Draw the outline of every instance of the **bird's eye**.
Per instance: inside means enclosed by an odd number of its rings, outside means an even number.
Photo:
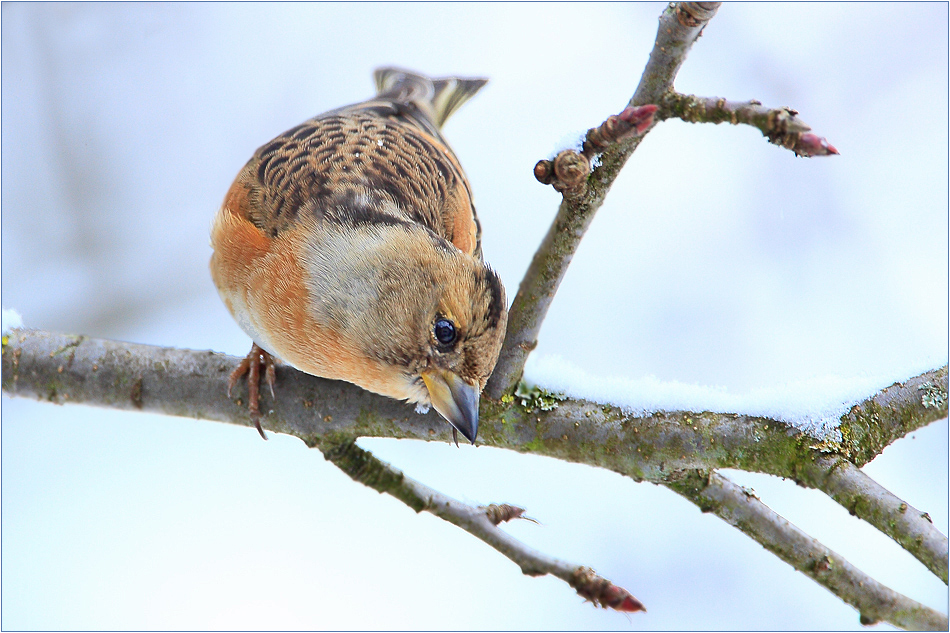
[[[443,345],[450,345],[455,342],[457,335],[456,328],[452,322],[444,318],[440,318],[435,322],[434,331],[435,336],[439,343]]]

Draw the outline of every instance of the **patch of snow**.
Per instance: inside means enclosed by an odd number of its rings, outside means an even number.
[[[0,331],[2,334],[6,334],[12,329],[23,327],[23,321],[21,316],[15,309],[0,309]]]
[[[567,396],[616,405],[629,414],[643,415],[661,411],[680,411],[733,413],[766,417],[784,422],[819,439],[840,440],[839,420],[851,407],[893,384],[944,364],[946,359],[935,362],[930,360],[883,375],[863,375],[846,377],[830,375],[791,380],[782,384],[753,390],[743,394],[731,393],[726,388],[660,380],[651,375],[636,378],[592,375],[557,355],[531,356],[527,363],[524,376],[527,382]]]
[[[562,151],[568,149],[574,150],[579,152],[582,148],[583,142],[586,137],[587,129],[579,131],[574,131],[564,134],[555,144],[553,150],[548,159],[552,160]]]

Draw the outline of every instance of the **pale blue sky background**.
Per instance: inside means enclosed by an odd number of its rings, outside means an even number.
[[[353,483],[298,440],[220,424],[2,399],[2,628],[312,628],[859,629],[857,613],[743,535],[663,489],[590,468],[489,449],[378,440],[360,443],[430,485],[471,503],[508,502],[525,506],[542,524],[515,523],[510,531],[544,552],[591,566],[641,598],[650,611],[630,618],[592,608],[558,580],[529,578],[479,540]],[[244,355],[250,343],[220,304],[207,272],[209,223],[232,179],[257,146],[312,115],[372,95],[371,69],[393,63],[431,73],[485,75],[492,81],[445,129],[473,184],[487,253],[512,295],[557,206],[559,195],[534,181],[531,168],[569,138],[621,109],[633,92],[653,42],[661,4],[2,4],[2,304],[20,310],[28,326]],[[790,106],[842,151],[838,158],[805,160],[770,145],[753,129],[666,122],[651,133],[627,166],[582,244],[542,331],[538,357],[560,356],[590,375],[679,381],[743,394],[793,381],[882,375],[893,381],[947,361],[948,336],[947,4],[726,4],[698,42],[676,81],[682,91]],[[946,613],[947,588],[906,552],[819,494],[770,477],[735,474],[772,507],[883,583]],[[947,421],[900,440],[864,470],[947,529]]]

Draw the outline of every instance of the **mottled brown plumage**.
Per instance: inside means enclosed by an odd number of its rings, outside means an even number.
[[[435,80],[397,69],[383,69],[376,72],[378,95],[372,100],[325,113],[291,129],[260,148],[239,173],[215,219],[212,234],[212,276],[225,304],[258,346],[303,371],[323,377],[346,380],[383,395],[435,407],[473,442],[477,429],[477,398],[494,366],[504,334],[507,315],[504,290],[496,274],[482,262],[479,227],[467,178],[438,129],[446,118],[486,82],[452,78]],[[248,362],[258,362],[261,350],[253,350]]]

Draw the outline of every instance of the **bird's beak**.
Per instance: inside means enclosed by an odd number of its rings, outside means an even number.
[[[478,386],[466,382],[457,373],[439,369],[431,369],[422,373],[422,377],[429,392],[431,403],[440,414],[456,429],[465,437],[474,444],[478,428],[478,415],[480,391]]]

